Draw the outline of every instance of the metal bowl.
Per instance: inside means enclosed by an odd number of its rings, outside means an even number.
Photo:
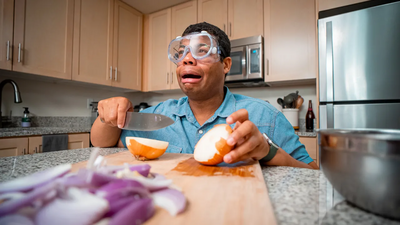
[[[323,172],[334,188],[350,202],[359,207],[368,211],[387,217],[400,220],[400,130],[352,129],[354,130],[342,129],[328,129],[318,131],[321,161]]]

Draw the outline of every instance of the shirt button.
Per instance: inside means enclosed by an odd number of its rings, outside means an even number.
[[[201,134],[203,133],[203,130],[200,130],[198,131],[200,135]]]

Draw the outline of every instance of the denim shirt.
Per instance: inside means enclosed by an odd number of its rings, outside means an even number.
[[[209,118],[202,126],[198,123],[192,111],[188,102],[188,97],[183,97],[178,100],[169,100],[162,102],[155,106],[142,110],[141,113],[154,113],[166,115],[175,121],[173,125],[154,131],[140,131],[122,130],[120,138],[126,148],[126,137],[140,137],[153,139],[170,142],[166,152],[173,153],[182,153],[193,154],[195,145],[205,133],[218,124],[226,124],[226,118],[234,112],[243,108],[247,110],[249,115],[249,120],[255,124],[261,133],[265,133],[279,146],[294,158],[307,164],[313,161],[309,156],[303,144],[299,143],[299,138],[295,133],[293,128],[284,115],[270,104],[261,100],[241,95],[231,93],[227,87],[225,97],[223,102],[211,118]],[[230,125],[233,129],[234,124]]]

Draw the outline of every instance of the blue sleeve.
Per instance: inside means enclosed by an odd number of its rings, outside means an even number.
[[[284,150],[294,158],[299,161],[301,161],[307,164],[313,161],[306,150],[304,145],[299,141],[299,136],[295,134],[294,130],[290,123],[280,111],[276,118],[272,136],[273,141]]]

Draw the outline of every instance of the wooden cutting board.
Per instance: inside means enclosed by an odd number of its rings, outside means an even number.
[[[151,167],[151,172],[163,174],[169,179],[173,179],[173,184],[181,188],[188,201],[186,211],[174,217],[170,215],[163,209],[157,208],[154,216],[145,223],[148,224],[180,224],[184,225],[191,224],[249,224],[253,225],[260,224],[277,224],[269,198],[268,193],[259,163],[255,161],[241,162],[231,165],[222,163],[217,166],[204,166],[195,161],[192,154],[182,154],[166,153],[158,159],[144,162],[138,161],[134,158],[130,152],[127,151],[105,156],[108,165],[120,165],[124,163],[135,164],[148,163]],[[86,162],[81,162],[73,165],[72,171],[75,171],[86,166]]]

